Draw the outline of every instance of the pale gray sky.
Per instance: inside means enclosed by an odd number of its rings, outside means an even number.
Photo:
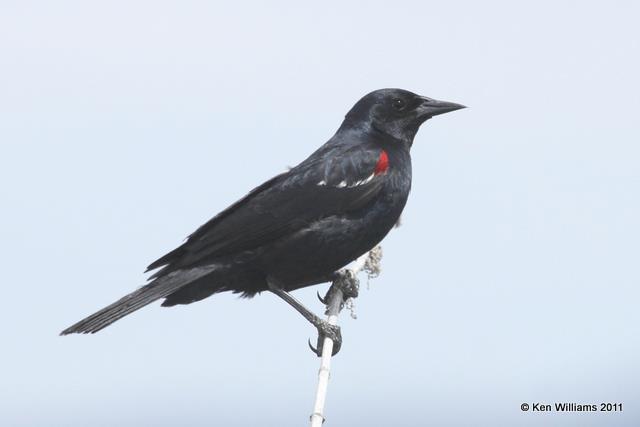
[[[171,309],[150,306],[94,336],[57,337],[58,331],[144,283],[143,267],[178,244],[199,225],[265,179],[302,160],[332,135],[349,107],[366,92],[383,87],[399,87],[472,107],[428,122],[419,133],[413,148],[414,187],[400,227],[384,241],[383,273],[357,301],[358,321],[342,316],[344,347],[335,359],[327,405],[327,426],[634,426],[640,424],[639,259],[640,223],[640,133],[637,116],[640,108],[640,8],[637,2],[353,2],[291,3],[159,1],[60,2],[4,1],[0,7],[0,258],[4,267],[0,365],[0,424],[4,426],[302,426],[310,415],[318,363],[305,345],[315,330],[274,296],[266,294],[248,301],[224,294],[193,305]],[[624,413],[570,414],[520,412],[520,403],[533,402],[624,403]],[[312,307],[322,309],[313,295],[322,286],[295,293]]]

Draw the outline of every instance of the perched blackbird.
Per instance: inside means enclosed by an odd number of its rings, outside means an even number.
[[[329,281],[335,277],[335,272],[371,249],[386,236],[399,218],[407,200],[411,185],[411,166],[410,149],[420,125],[433,116],[464,108],[458,104],[430,99],[401,89],[382,89],[367,94],[354,105],[333,137],[299,165],[267,181],[200,227],[180,246],[149,265],[147,271],[158,269],[149,279],[149,283],[63,331],[62,335],[73,333],[95,333],[123,317],[163,297],[162,307],[193,303],[220,292],[229,291],[251,297],[263,291],[271,291],[292,305],[317,327],[320,333],[339,340],[339,330],[313,314],[291,296],[288,291]]]

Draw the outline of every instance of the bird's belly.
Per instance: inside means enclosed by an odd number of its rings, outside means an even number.
[[[313,223],[308,227],[282,239],[274,244],[264,253],[262,267],[265,275],[276,281],[287,290],[295,289],[327,281],[328,276],[371,249],[384,238],[396,222],[402,208],[389,211],[376,210],[362,217],[328,217]]]

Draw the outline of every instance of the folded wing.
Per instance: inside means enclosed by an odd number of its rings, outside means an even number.
[[[308,225],[314,221],[328,216],[346,214],[364,207],[376,197],[383,181],[376,168],[383,152],[379,149],[364,149],[353,145],[328,154],[320,150],[298,166],[269,180],[213,218],[193,233],[184,244],[151,264],[148,270],[165,266],[152,277],[162,276],[178,269],[210,263],[219,257],[257,248],[275,241]]]

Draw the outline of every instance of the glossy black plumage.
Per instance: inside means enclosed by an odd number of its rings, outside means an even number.
[[[67,329],[61,333],[93,333],[151,302],[165,297],[164,306],[189,303],[200,300],[218,292],[230,291],[252,296],[269,288],[269,283],[287,291],[327,281],[330,275],[376,245],[396,223],[405,205],[411,186],[411,167],[410,148],[419,126],[431,116],[461,108],[458,104],[437,101],[397,89],[384,89],[367,94],[350,111],[336,134],[308,158],[294,168],[267,181],[196,230],[183,245],[150,264],[147,271],[157,269],[148,284]]]

